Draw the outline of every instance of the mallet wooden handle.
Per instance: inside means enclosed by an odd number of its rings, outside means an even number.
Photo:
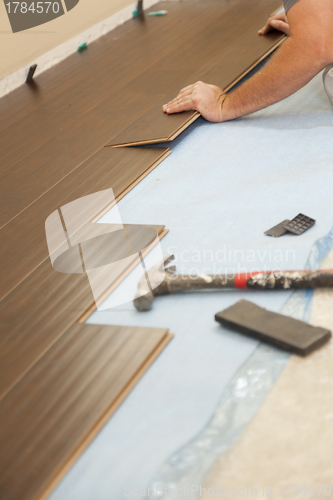
[[[252,289],[273,289],[306,288],[333,287],[333,270],[323,271],[274,271],[245,273],[234,275],[206,275],[200,274],[196,276],[186,275],[174,275],[170,273],[166,273],[165,279],[153,292],[154,296],[159,295],[195,290],[231,288]]]
[[[135,307],[141,311],[146,311],[150,309],[155,296],[190,291],[200,290],[229,289],[233,288],[244,289],[268,290],[285,289],[314,288],[324,287],[329,288],[333,287],[333,270],[314,271],[310,270],[296,271],[275,271],[244,273],[233,275],[212,275],[200,274],[195,276],[189,275],[180,275],[174,274],[175,267],[171,267],[165,270],[165,275],[163,281],[155,288],[148,293],[143,295],[139,293],[134,302]],[[164,261],[164,263],[170,262],[174,256],[169,256]],[[156,267],[156,272],[161,272],[161,264]]]

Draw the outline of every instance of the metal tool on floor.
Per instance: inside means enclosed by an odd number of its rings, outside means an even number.
[[[324,70],[323,75],[323,81],[325,90],[332,105],[333,107],[333,63],[330,65]]]
[[[26,83],[29,83],[33,81],[33,79],[35,72],[37,68],[37,64],[33,64],[29,69],[29,71],[26,79]]]
[[[139,281],[137,293],[134,303],[135,308],[139,311],[147,311],[151,309],[154,298],[159,295],[165,295],[169,294],[199,290],[238,289],[268,290],[285,289],[316,288],[333,288],[333,270],[311,271],[313,270],[289,271],[277,271],[253,272],[229,275],[214,275],[198,274],[197,276],[176,274],[176,266],[165,267],[174,259],[174,255],[170,255],[161,262],[152,267]],[[141,293],[147,289],[147,275],[149,278],[150,283],[159,282],[160,284],[155,288],[150,287],[150,293]],[[164,278],[160,275],[164,274]]]
[[[269,236],[279,237],[287,233],[292,233],[295,235],[301,235],[307,230],[315,224],[315,220],[301,213],[299,213],[295,218],[291,220],[287,219],[272,228],[264,233]]]

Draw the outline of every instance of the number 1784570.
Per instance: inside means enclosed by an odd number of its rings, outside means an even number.
[[[39,1],[37,2],[31,2],[28,6],[28,2],[8,2],[6,5],[7,11],[10,15],[10,13],[19,13],[23,14],[28,13],[35,13],[40,14],[45,13],[52,12],[56,14],[59,13],[60,7],[59,2]]]

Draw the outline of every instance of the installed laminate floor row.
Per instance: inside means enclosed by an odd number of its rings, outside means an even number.
[[[6,244],[0,246],[0,279],[1,283],[0,296],[0,301],[5,297],[42,263],[49,258],[45,232],[45,222],[47,218],[53,211],[70,202],[93,193],[111,188],[117,200],[144,175],[164,159],[168,154],[168,150],[164,148],[127,148],[121,149],[103,148],[96,153],[32,204],[18,216],[0,230],[0,237]]]
[[[11,185],[11,179],[15,176],[16,180],[26,173],[33,178],[36,171],[40,181],[40,190],[44,189],[41,177],[45,171],[55,171],[59,174],[71,171],[73,158],[75,162],[84,161],[127,125],[129,120],[135,119],[163,95],[163,91],[174,85],[173,79],[183,79],[185,69],[175,61],[173,70],[166,72],[157,84],[156,79],[160,65],[147,76],[147,70],[170,52],[177,50],[181,43],[200,29],[200,24],[204,26],[207,17],[211,20],[218,9],[217,2],[209,2],[205,8],[194,4],[192,11],[179,5],[175,16],[171,13],[163,21],[149,18],[144,21],[145,28],[144,35],[139,29],[130,35],[121,37],[123,44],[116,51],[111,41],[100,49],[100,54],[89,52],[96,42],[82,55],[85,59],[85,68],[76,55],[71,57],[73,67],[80,65],[80,72],[68,75],[67,60],[57,66],[57,71],[63,74],[65,85],[64,91],[54,96],[50,93],[49,99],[4,131],[0,140],[2,155],[0,182],[1,188],[1,214],[10,212],[9,217],[15,216],[30,203],[34,195],[27,189],[20,193],[20,185]],[[36,94],[48,92],[36,79],[40,89]],[[96,134],[92,133],[92,124],[95,128],[97,123],[101,125]],[[12,197],[6,197],[6,188],[10,188]],[[156,35],[156,20],[160,26],[158,37]],[[15,211],[9,205],[11,201],[17,204]],[[81,138],[89,138],[82,148]],[[185,15],[188,20],[184,27],[182,20]],[[69,78],[73,84],[68,88],[66,82]],[[45,183],[49,184],[53,180],[45,179]],[[134,20],[129,23],[139,27]],[[22,184],[26,184],[26,179],[22,178]],[[140,35],[137,41],[133,36]],[[147,42],[154,38],[154,43]],[[67,69],[63,72],[63,64]],[[20,109],[16,113],[20,117]]]
[[[38,77],[33,85],[25,85],[0,100],[0,145],[2,156],[0,171],[0,238],[6,243],[0,247],[0,275],[2,284],[0,299],[0,496],[6,500],[37,500],[44,498],[118,405],[141,375],[171,338],[166,330],[87,326],[78,323],[94,306],[94,298],[86,274],[62,274],[53,270],[48,256],[44,223],[50,213],[77,199],[111,187],[118,200],[168,155],[167,149],[115,149],[102,147],[132,125],[140,130],[140,122],[147,112],[149,126],[155,128],[166,119],[161,110],[157,118],[156,111],[174,90],[194,75],[221,78],[221,68],[228,67],[219,85],[242,73],[279,39],[258,39],[250,30],[278,6],[274,0],[247,1],[241,0],[196,0],[192,2],[168,2],[158,6],[168,10],[168,16],[132,20],[89,46],[87,51],[74,55]],[[136,257],[120,266],[111,277],[111,290],[136,262]],[[176,133],[184,124],[184,116],[167,117]],[[165,233],[164,226],[153,226],[161,238]],[[152,241],[138,238],[143,248]]]
[[[162,329],[88,325],[76,324],[69,329],[0,403],[0,495],[3,500],[35,500],[43,498],[49,493],[73,462],[93,438],[172,337],[167,330]]]
[[[44,498],[114,411],[151,363],[170,340],[171,335],[165,330],[107,327],[92,327],[75,323],[96,306],[86,274],[66,274],[54,271],[49,260],[45,234],[45,220],[54,211],[81,197],[112,188],[116,199],[120,198],[169,154],[166,148],[114,150],[103,148],[25,210],[0,232],[8,244],[1,247],[1,279],[4,284],[0,306],[1,351],[0,358],[0,460],[2,471],[0,482],[1,498],[28,500]],[[114,287],[138,261],[135,256],[131,262],[127,260],[107,276]],[[161,237],[165,234],[164,226],[152,226]],[[140,237],[139,248],[147,246],[151,242]],[[109,246],[106,250],[116,257],[117,249]],[[91,221],[80,216],[81,225]],[[104,248],[97,248],[100,255]]]
[[[86,274],[68,274],[54,271],[48,258],[17,287],[0,302],[0,399],[12,389],[15,385],[64,333],[67,329],[77,321],[95,302]],[[131,268],[132,263],[124,262],[123,266],[118,266],[110,278],[110,282],[117,283],[121,276],[126,274]],[[164,226],[152,226],[162,238]],[[142,249],[146,247],[151,241],[144,238],[140,241]]]
[[[6,224],[62,178],[124,130],[131,126],[147,130],[139,122],[153,108],[149,126],[157,129],[167,121],[172,130],[179,130],[179,122],[183,123],[186,114],[166,117],[161,110],[161,104],[167,100],[171,89],[179,88],[183,82],[238,39],[249,25],[254,25],[256,19],[264,19],[276,4],[275,0],[245,3],[238,0],[232,2],[211,0],[206,2],[168,4],[168,16],[154,20],[160,23],[157,45],[160,49],[147,48],[147,55],[139,41],[135,46],[141,48],[130,50],[124,43],[124,51],[117,54],[119,60],[98,60],[98,82],[77,82],[49,102],[39,105],[34,112],[27,115],[8,129],[9,137],[5,140],[6,130],[2,137],[5,142],[0,183],[0,227]],[[250,37],[244,42],[246,47],[259,40],[261,56],[267,49],[267,41],[252,32]],[[255,61],[244,52],[242,59],[243,70]],[[86,65],[93,74],[92,61],[87,59]],[[163,49],[160,45],[160,36],[164,42]],[[224,67],[222,73],[228,75]],[[168,28],[172,31],[169,37]]]
[[[222,51],[205,65],[195,71],[170,93],[165,96],[143,115],[121,132],[113,140],[108,142],[106,146],[127,146],[153,143],[172,140],[176,137],[200,115],[195,111],[189,111],[172,115],[168,115],[162,112],[162,105],[174,98],[181,88],[200,80],[217,85],[226,91],[230,89],[258,63],[277,48],[284,41],[285,36],[277,32],[273,32],[264,37],[258,35],[258,30],[263,24],[273,6],[277,6],[276,0],[265,2],[266,15],[264,9],[259,9],[256,16],[247,15],[248,25],[244,33],[237,27],[236,31],[238,35],[234,40],[227,29],[223,31],[226,35],[226,42],[221,41]],[[234,21],[236,9],[231,9],[228,27],[234,31]]]
[[[1,118],[1,131],[0,146],[3,153],[1,172],[39,147],[47,140],[88,111],[121,88],[129,81],[143,73],[153,64],[178,46],[199,27],[200,21],[195,11],[199,8],[194,4],[194,12],[190,14],[188,23],[184,27],[180,15],[167,17],[162,24],[150,18],[143,20],[133,20],[97,41],[91,44],[87,50],[81,54],[75,54],[47,72],[36,77],[35,83],[38,90],[25,85],[2,99],[2,108],[6,108],[6,100],[12,100],[12,94],[17,94],[17,100],[23,92],[27,99],[22,103],[23,111],[16,105],[10,106],[11,113],[8,117],[5,111]],[[208,3],[205,13],[201,10],[202,19],[200,23],[205,23],[205,18],[210,15],[211,8]],[[16,150],[13,152],[11,147],[16,135],[16,140]],[[50,78],[51,74],[56,82],[56,86]],[[25,106],[30,110],[27,114],[24,110]],[[153,37],[155,44],[149,43]],[[180,5],[176,11],[182,10]],[[30,88],[30,95],[26,95]],[[16,107],[16,114],[12,113]]]

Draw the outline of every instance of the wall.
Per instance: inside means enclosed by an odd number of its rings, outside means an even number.
[[[132,12],[138,3],[127,0],[82,0],[71,10],[64,15],[48,23],[17,33],[13,33],[8,19],[4,2],[0,1],[0,44],[2,48],[0,62],[0,97],[24,83],[29,66],[33,63],[38,63],[38,72],[44,71],[74,52],[81,43],[90,42],[131,18]],[[144,7],[148,8],[159,0],[144,0]],[[27,0],[28,7],[32,0]]]

